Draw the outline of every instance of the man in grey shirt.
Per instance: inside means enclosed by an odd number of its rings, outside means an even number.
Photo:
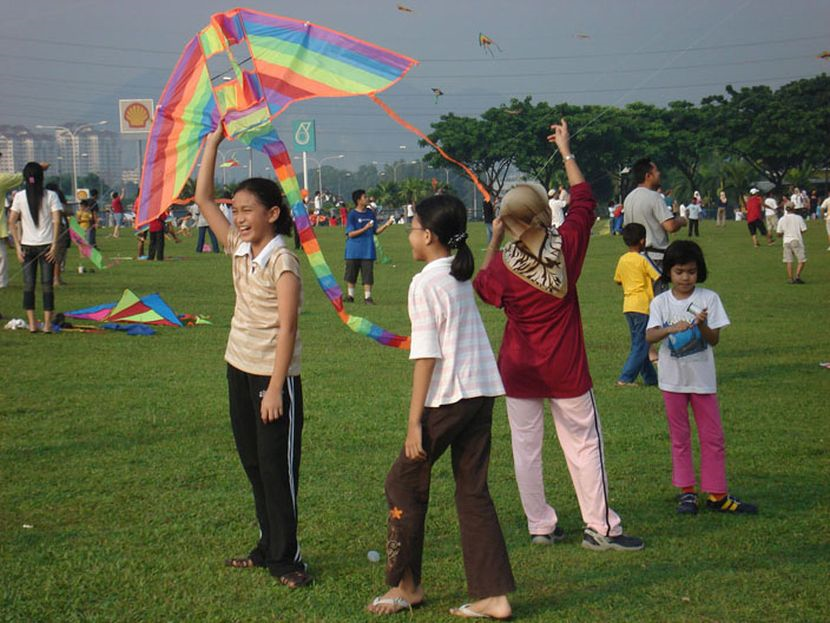
[[[688,223],[684,217],[675,217],[663,198],[656,190],[660,185],[660,171],[650,159],[644,157],[633,165],[631,172],[637,187],[628,194],[624,201],[624,224],[639,223],[646,228],[646,255],[658,268],[662,269],[663,254],[669,243],[669,234],[677,231]]]

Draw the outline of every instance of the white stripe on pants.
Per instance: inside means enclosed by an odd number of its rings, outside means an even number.
[[[7,238],[0,238],[0,288],[4,288],[8,286],[7,257],[8,252],[7,249]]]
[[[620,517],[608,506],[607,477],[605,469],[601,428],[592,390],[578,397],[565,399],[550,399],[552,415],[561,447],[565,456],[579,504],[585,525],[603,535],[614,536],[622,533]],[[511,431],[515,473],[523,508],[528,520],[528,528],[531,534],[549,534],[555,529],[558,520],[556,511],[546,502],[542,466],[542,447],[544,435],[544,398],[523,399],[507,397],[506,402]]]

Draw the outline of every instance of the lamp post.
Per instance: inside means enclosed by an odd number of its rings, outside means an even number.
[[[109,123],[105,120],[94,123],[89,123],[76,127],[74,131],[62,126],[42,125],[35,125],[39,129],[51,129],[67,133],[71,137],[72,160],[72,196],[74,201],[77,201],[77,172],[78,136],[81,131],[96,126],[104,125]]]
[[[328,160],[341,159],[345,157],[343,153],[335,156],[328,156],[318,160],[312,157],[308,156],[307,158],[315,163],[317,167],[318,171],[318,190],[322,196],[322,163]],[[298,156],[294,156],[294,160],[299,160],[302,158]]]

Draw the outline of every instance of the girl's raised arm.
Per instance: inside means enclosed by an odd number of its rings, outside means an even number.
[[[229,223],[214,200],[214,178],[217,150],[224,137],[223,129],[221,122],[215,131],[210,133],[206,139],[201,165],[197,178],[195,200],[202,214],[208,222],[209,226],[223,247],[227,245],[228,235],[230,228]]]

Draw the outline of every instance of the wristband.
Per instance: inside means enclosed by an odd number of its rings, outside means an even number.
[[[575,160],[575,155],[573,154],[569,154],[569,155],[563,158],[563,162],[566,162],[570,160]]]

